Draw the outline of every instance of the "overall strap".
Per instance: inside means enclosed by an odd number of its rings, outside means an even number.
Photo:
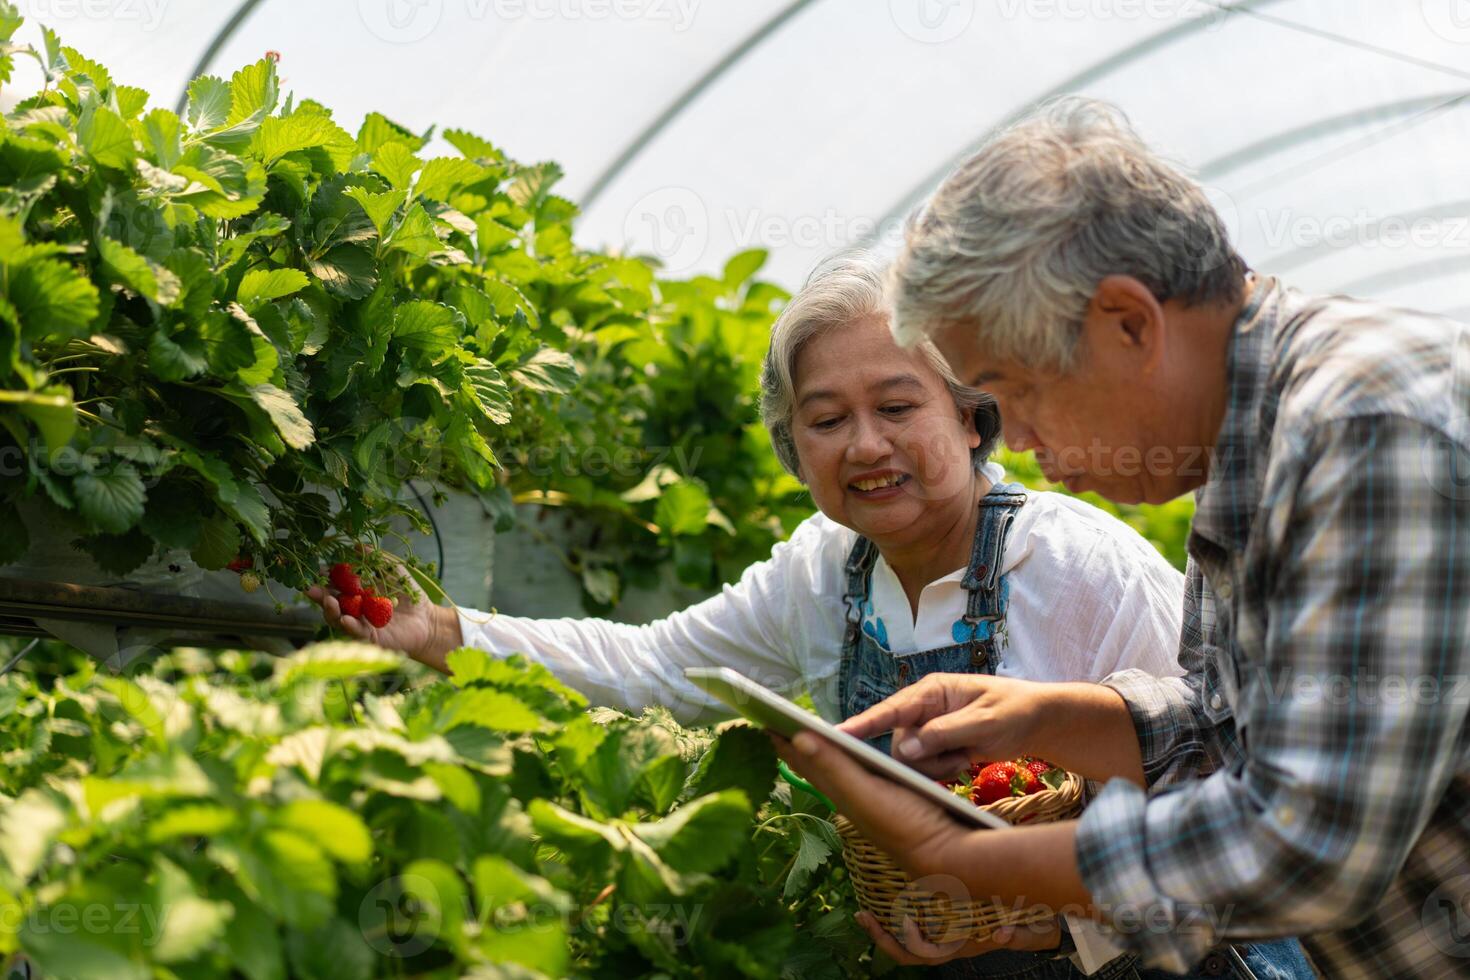
[[[845,606],[846,628],[842,647],[839,674],[839,704],[848,704],[854,664],[860,638],[864,604],[867,599],[872,569],[877,555],[877,548],[872,542],[859,535],[845,563],[845,586],[843,598]]]
[[[876,545],[860,535],[853,545],[845,564],[845,589],[843,598],[846,608],[846,617],[850,639],[854,639],[862,621],[862,607],[868,596],[872,571],[877,554]]]
[[[990,637],[991,631],[980,628],[980,623],[1000,621],[1005,615],[1005,597],[1000,585],[1006,542],[1016,513],[1028,500],[1020,484],[998,484],[982,499],[971,561],[961,584],[968,594],[964,621],[971,627],[971,660],[973,665],[992,674],[996,665],[990,662],[985,641]]]

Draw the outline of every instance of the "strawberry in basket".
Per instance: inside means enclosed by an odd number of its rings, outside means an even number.
[[[965,795],[977,806],[986,806],[1007,798],[1031,795],[1049,789],[1058,789],[1065,778],[1064,772],[1046,761],[1032,757],[1024,757],[1019,760],[972,764],[966,774],[951,780],[940,780],[941,784],[958,794]]]

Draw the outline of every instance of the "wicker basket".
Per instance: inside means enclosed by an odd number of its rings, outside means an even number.
[[[837,815],[833,821],[843,844],[843,854],[860,906],[892,930],[906,917],[913,918],[923,936],[931,942],[944,943],[964,939],[984,940],[1001,927],[1025,925],[1053,919],[1055,911],[1043,906],[1024,907],[987,901],[973,902],[955,877],[913,883],[886,854],[864,838],[847,818]],[[1054,822],[1075,817],[1082,809],[1084,784],[1079,776],[1069,773],[1060,788],[1002,800],[981,808],[1015,825]]]

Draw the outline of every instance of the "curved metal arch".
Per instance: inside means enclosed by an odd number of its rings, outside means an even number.
[[[906,193],[897,204],[889,208],[876,225],[876,230],[864,237],[863,244],[870,244],[899,217],[906,213],[951,171],[956,163],[979,149],[992,135],[1018,119],[1033,105],[1073,91],[1105,77],[1135,61],[1182,40],[1187,39],[1210,27],[1217,18],[1206,16],[1169,28],[1094,63],[1049,89],[1035,100],[1015,110],[948,159],[943,166],[932,171]],[[1278,2],[1278,0],[1239,0],[1232,4],[1210,4],[1226,17]]]
[[[1457,272],[1470,265],[1470,254],[1461,254],[1427,260],[1357,279],[1337,287],[1334,291],[1347,295],[1371,295],[1374,290],[1386,287],[1394,288],[1439,278]]]
[[[589,211],[601,195],[631,162],[675,119],[728,71],[816,0],[794,0],[735,46],[684,90],[635,136],[597,176],[582,197],[580,205],[584,212]]]
[[[189,85],[208,70],[213,61],[238,29],[246,22],[263,0],[242,0],[238,8],[215,35],[186,79],[175,106],[175,114],[183,115],[187,105]]]
[[[1446,108],[1470,96],[1470,91],[1415,97],[1374,104],[1334,116],[1315,119],[1307,123],[1271,134],[1207,161],[1198,168],[1198,179],[1203,182],[1213,181],[1223,175],[1255,161],[1308,141],[1365,123],[1403,116],[1414,112]]]
[[[1431,61],[1358,39],[1260,12],[1258,8],[1274,1],[1255,2],[1244,0],[1233,4],[1207,0],[1197,0],[1225,16],[1240,15],[1249,16],[1269,24],[1327,40],[1403,63],[1464,79],[1470,79],[1470,72],[1437,62]],[[864,240],[866,244],[920,200],[930,187],[936,185],[957,161],[977,149],[998,127],[994,127],[909,192],[898,206],[890,209],[878,223],[878,231]],[[1110,63],[1117,59],[1132,60],[1133,49],[1128,49],[1085,70],[1043,96],[1041,100],[1065,93],[1069,89],[1085,84],[1115,69],[1118,65]],[[1209,23],[1210,18],[1202,18],[1160,33],[1140,44],[1151,46],[1149,50],[1169,44],[1198,30],[1201,23]],[[1025,111],[1024,107],[999,124],[1003,127]]]
[[[1362,236],[1364,232],[1380,230],[1388,221],[1400,221],[1408,223],[1426,219],[1464,217],[1470,220],[1470,197],[1398,214],[1385,216],[1370,222],[1355,224],[1353,230],[1355,236]],[[1322,241],[1312,245],[1300,246],[1262,263],[1263,270],[1275,274],[1287,273],[1326,256],[1337,249],[1330,242]],[[1470,226],[1465,233],[1470,237]]]
[[[1246,186],[1234,189],[1233,194],[1237,201],[1251,197],[1259,190],[1279,185],[1283,181],[1302,178],[1332,165],[1340,164],[1347,157],[1372,147],[1435,118],[1465,102],[1470,96],[1462,95],[1453,97],[1410,118],[1391,123],[1307,160],[1297,162],[1258,179]]]

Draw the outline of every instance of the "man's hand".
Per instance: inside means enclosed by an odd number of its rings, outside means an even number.
[[[1115,691],[1099,684],[1037,682],[981,674],[932,674],[840,724],[840,729],[862,739],[893,730],[893,756],[936,778],[949,777],[972,762],[1010,759],[1032,754],[1090,779],[1102,781],[1119,776],[1144,786],[1140,747],[1127,705]]]
[[[905,916],[900,929],[902,941],[884,927],[875,916],[867,912],[859,912],[854,918],[873,940],[879,950],[900,965],[933,966],[956,959],[967,958],[1002,949],[1034,952],[1056,949],[1060,941],[1060,927],[1055,919],[1034,925],[1002,928],[982,943],[970,939],[938,945],[925,940],[913,920]]]
[[[1045,694],[1050,685],[996,676],[933,673],[841,724],[840,728],[856,737],[866,739],[893,730],[893,755],[934,777],[944,777],[965,769],[971,762],[1012,759],[1028,753],[1041,754],[1035,742],[1045,713]]]
[[[769,733],[779,755],[831,799],[838,811],[851,820],[869,841],[890,855],[913,878],[946,871],[945,851],[958,847],[971,829],[945,813],[941,807],[890,780],[867,771],[843,750],[812,732],[800,732],[793,741]]]

